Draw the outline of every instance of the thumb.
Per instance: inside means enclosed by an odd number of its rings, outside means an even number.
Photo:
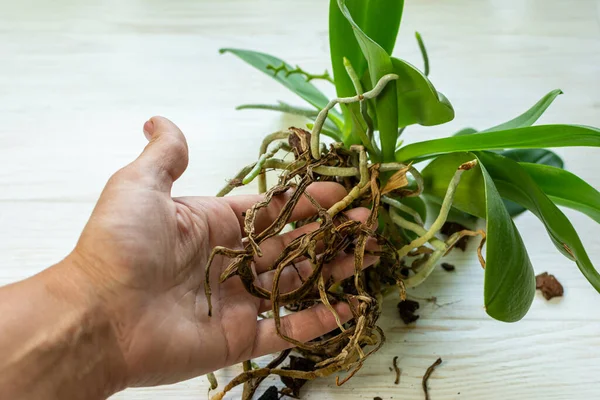
[[[133,164],[145,173],[150,173],[154,181],[162,190],[169,191],[174,181],[178,179],[183,173],[187,167],[188,163],[188,149],[185,137],[179,128],[172,122],[164,117],[154,116],[145,123],[143,129],[146,136],[149,142],[140,156],[135,160]]]

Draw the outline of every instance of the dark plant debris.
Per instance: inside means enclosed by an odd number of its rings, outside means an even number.
[[[413,300],[408,300],[408,299],[398,303],[397,307],[398,307],[400,317],[405,324],[407,325],[416,321],[419,319],[419,315],[415,315],[414,313],[420,306],[418,302]]]
[[[397,385],[400,383],[401,370],[398,366],[397,364],[398,356],[395,356],[393,359],[393,368],[395,372],[396,376],[394,383]]]
[[[300,390],[307,380],[283,376],[279,377],[286,387],[282,392],[286,394],[290,394],[296,397],[300,397]],[[288,367],[281,368],[285,370],[304,371],[313,371],[315,368],[315,362],[305,358],[293,356],[290,356],[290,363]]]
[[[276,386],[271,386],[257,399],[260,400],[277,400],[279,399],[279,395],[278,390]]]
[[[429,378],[437,366],[441,364],[443,359],[439,358],[426,370],[426,371],[423,377],[422,382],[422,386],[425,394],[425,398],[426,400],[430,400],[430,396],[429,396],[427,383]]]
[[[546,300],[550,300],[555,297],[562,297],[564,292],[563,286],[554,276],[545,272],[536,276],[536,289],[541,290],[542,293]]]
[[[377,396],[376,398],[375,396],[373,400],[382,400],[382,398]]]
[[[447,237],[451,236],[453,234],[464,230],[468,230],[468,228],[458,223],[454,222],[446,222],[442,227],[440,231],[441,234]],[[469,239],[469,236],[464,236],[457,241],[454,247],[460,249],[464,252],[466,249],[467,243]]]
[[[447,263],[442,263],[441,266],[444,270],[448,272],[451,272],[455,271],[455,266],[451,264]]]

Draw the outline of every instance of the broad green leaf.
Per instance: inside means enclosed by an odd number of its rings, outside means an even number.
[[[439,93],[425,75],[412,65],[400,59],[392,58],[394,73],[399,76],[396,86],[398,102],[398,125],[402,127],[417,123],[424,126],[429,126],[442,124],[452,120],[454,117],[454,110],[449,102],[443,94]]]
[[[540,188],[554,203],[577,210],[587,215],[600,224],[600,192],[580,178],[572,173],[556,167],[551,166],[527,163],[519,163],[521,166]]]
[[[331,61],[335,80],[337,95],[341,97],[355,96],[355,89],[346,72],[343,62],[344,57],[350,61],[358,76],[362,76],[367,68],[367,62],[355,37],[350,23],[341,11],[337,0],[330,0],[329,17],[329,37]],[[393,51],[402,16],[404,0],[346,0],[345,4],[356,23],[364,33],[383,48],[389,55]]]
[[[514,149],[500,152],[499,154],[518,162],[524,162],[549,165],[562,168],[564,164],[562,159],[555,153],[551,151],[543,149]],[[526,211],[526,208],[510,200],[505,199],[504,202],[509,214],[514,217]]]
[[[547,94],[528,110],[526,112],[511,120],[480,132],[481,133],[497,131],[532,126],[539,118],[562,91],[557,89]],[[500,152],[499,153],[516,161],[523,161],[551,165],[563,167],[562,160],[554,153],[550,151],[542,149],[518,149]],[[514,217],[527,210],[520,205],[505,199],[504,202],[509,214]],[[456,136],[477,133],[474,129],[467,128],[454,134]]]
[[[521,237],[512,219],[505,208],[497,188],[483,165],[480,166],[485,185],[486,219],[486,260],[484,290],[484,300],[486,311],[489,315],[496,319],[507,322],[514,322],[523,318],[531,306],[535,293],[535,277],[533,268]]]
[[[352,27],[341,11],[336,0],[330,0],[329,19],[329,35],[331,59],[337,95],[341,97],[348,97],[356,94],[355,88],[345,69],[343,61],[344,57],[348,59],[359,76],[363,75],[367,68],[367,62],[353,33]],[[403,9],[404,0],[348,0],[346,5],[360,28],[389,54],[392,52],[398,31]],[[366,131],[360,112],[360,106],[355,103],[341,106],[346,124],[344,128],[345,145],[360,143],[360,133],[356,130]]]
[[[554,152],[544,149],[513,149],[511,150],[507,150],[500,153],[503,156],[511,159],[517,162],[524,162],[528,163],[549,165],[554,167],[563,168],[564,164],[563,160]]]
[[[248,50],[228,48],[218,50],[222,54],[228,52],[233,54],[262,72],[268,75],[298,95],[312,105],[319,109],[324,108],[329,102],[328,98],[318,89],[311,83],[306,81],[305,77],[298,74],[294,74],[287,76],[281,73],[276,74],[271,70],[267,68],[270,66],[275,68],[285,64],[290,70],[294,68],[282,60],[269,54]],[[337,125],[341,127],[342,116],[334,110],[331,110],[329,114],[332,119]]]
[[[536,122],[555,99],[558,96],[563,93],[560,89],[555,89],[547,94],[528,110],[522,114],[511,120],[480,132],[482,133],[486,132],[499,131],[511,129],[531,126]]]
[[[375,101],[377,117],[377,122],[380,134],[380,140],[383,157],[383,161],[390,161],[394,159],[394,153],[398,130],[397,102],[396,95],[395,82],[391,81]],[[393,73],[393,67],[391,59],[386,50],[365,34],[355,21],[346,5],[346,0],[337,0],[340,10],[351,26],[355,37],[367,62],[372,85],[376,84],[380,78],[387,74]]]
[[[419,142],[402,147],[396,154],[396,160],[400,162],[411,161],[418,162],[440,154],[465,151],[488,150],[495,149],[518,148],[560,147],[575,146],[600,146],[600,129],[592,127],[575,125],[541,125],[472,135],[456,136]]]
[[[522,114],[511,120],[479,132],[481,133],[511,129],[532,126],[540,117],[555,99],[559,95],[563,93],[560,89],[556,89],[547,94],[529,109]],[[466,128],[455,133],[453,136],[458,136],[478,133],[477,129],[470,128]]]
[[[533,269],[520,235],[507,211],[497,190],[485,167],[480,164],[480,166],[464,173],[455,195],[453,206],[470,214],[479,216],[486,219],[486,227],[487,239],[486,243],[484,297],[486,312],[495,319],[507,322],[513,322],[522,318],[529,309],[535,293],[535,281]],[[423,171],[426,192],[439,198],[443,196],[454,172],[459,165],[475,158],[474,153],[455,153],[437,157]]]
[[[560,210],[544,193],[527,172],[516,162],[496,154],[480,152],[476,154],[489,173],[502,196],[507,198],[524,206],[537,216],[544,225],[551,239],[559,251],[571,260],[575,261],[583,274],[596,289],[600,292],[600,275],[591,262],[576,232],[569,220]]]

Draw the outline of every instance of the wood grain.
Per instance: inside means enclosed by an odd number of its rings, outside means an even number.
[[[175,187],[175,194],[212,195],[237,169],[255,158],[259,140],[267,133],[298,122],[269,112],[233,110],[239,103],[284,101],[301,104],[291,93],[233,57],[218,55],[219,47],[241,47],[264,50],[317,73],[328,67],[327,1],[223,0],[74,1],[0,0],[0,275],[0,285],[24,278],[60,260],[72,248],[108,176],[137,156],[146,142],[140,130],[145,119],[158,113],[174,120],[187,135],[192,156],[188,170]],[[444,361],[428,381],[432,399],[549,399],[599,398],[600,390],[600,298],[574,266],[554,249],[539,223],[531,214],[516,219],[537,272],[550,271],[565,285],[565,298],[546,302],[539,293],[527,318],[517,324],[504,324],[489,319],[482,308],[482,273],[473,252],[452,254],[449,261],[458,265],[455,274],[437,270],[428,283],[412,294],[419,297],[437,296],[440,307],[424,302],[416,327],[406,328],[396,317],[394,297],[386,303],[382,324],[388,335],[388,343],[351,382],[337,389],[333,379],[310,383],[305,399],[423,398],[420,383],[423,372],[439,355]],[[420,58],[412,32],[422,32],[430,53],[433,82],[451,99],[457,111],[456,121],[440,127],[410,129],[405,136],[408,141],[435,138],[467,126],[485,128],[517,115],[549,91],[559,87],[565,92],[542,119],[543,123],[575,123],[600,126],[600,30],[597,0],[455,0],[408,1],[396,54],[420,66]],[[158,388],[132,389],[116,395],[113,399],[206,399],[207,383],[202,377],[178,384]],[[599,149],[560,149],[568,168],[598,188]],[[567,210],[597,266],[600,262],[600,237],[597,225],[584,216]],[[398,356],[403,378],[397,387],[390,369],[393,356]],[[221,384],[239,372],[236,366],[218,372]]]

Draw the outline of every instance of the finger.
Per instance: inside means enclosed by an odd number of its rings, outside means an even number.
[[[303,283],[313,273],[313,268],[308,259],[292,266],[288,266],[282,271],[279,283],[280,293],[283,294],[290,292],[300,287]],[[331,278],[335,282],[339,282],[354,275],[355,271],[355,259],[354,254],[342,253],[330,263],[326,264],[323,268],[323,274],[326,282]],[[272,290],[275,271],[269,271],[257,276],[259,286],[267,290]],[[379,259],[379,257],[365,254],[363,261],[362,269],[365,269],[375,264]],[[271,309],[271,302],[267,300],[263,300],[259,307],[259,312],[264,312]],[[376,252],[379,248],[375,239],[369,239],[367,243],[367,249]]]
[[[306,192],[316,200],[318,204],[325,208],[329,208],[343,198],[347,193],[343,186],[334,182],[317,182],[308,186]],[[284,205],[285,205],[293,193],[292,189],[280,195],[273,197],[269,205],[258,212],[255,221],[255,228],[257,233],[265,229],[276,219]],[[238,196],[223,197],[223,201],[227,202],[238,218],[242,231],[244,226],[245,212],[255,204],[263,200],[265,195],[240,195]],[[290,222],[307,218],[315,214],[317,210],[306,196],[301,196],[292,213],[290,218]]]
[[[262,257],[256,257],[255,262],[256,270],[258,274],[266,271],[292,241],[301,236],[317,229],[320,225],[319,223],[315,222],[303,226],[292,231],[275,236],[267,240],[260,245],[263,255]],[[345,213],[347,217],[353,220],[364,222],[366,222],[370,211],[366,208],[361,207],[350,210]],[[319,243],[316,250],[318,255],[323,249],[322,243]]]
[[[163,117],[156,116],[149,119],[144,125],[143,129],[145,134],[149,141],[142,153],[132,164],[133,167],[137,167],[145,174],[149,174],[151,179],[151,183],[156,185],[160,191],[170,191],[173,182],[181,176],[187,167],[188,163],[188,149],[186,140],[183,134],[177,126],[169,120]]]
[[[337,324],[334,315],[324,306],[320,304],[316,306],[281,318],[281,332],[287,336],[302,342],[306,342],[325,334],[337,328]],[[280,351],[295,346],[278,336],[274,319],[265,319],[258,321],[257,334],[251,358],[254,358]],[[350,308],[346,303],[339,303],[333,306],[338,314],[342,323],[344,323],[351,319],[352,315]]]

